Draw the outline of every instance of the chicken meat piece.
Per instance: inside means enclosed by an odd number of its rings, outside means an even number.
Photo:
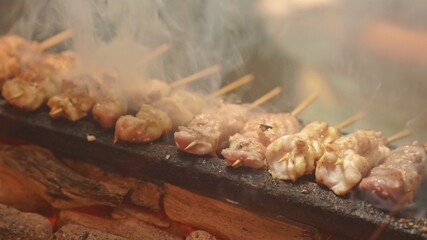
[[[30,111],[38,109],[42,105],[51,97],[59,93],[62,85],[62,78],[63,74],[67,73],[71,67],[74,59],[71,54],[47,54],[37,61],[30,64],[24,69],[13,79],[6,81],[2,89],[2,95],[9,103],[19,108]]]
[[[18,36],[14,35],[11,35],[0,38],[0,89],[6,80],[12,77],[20,71],[22,67],[30,62],[38,56],[39,52],[36,48],[34,44]]]
[[[228,166],[235,166],[233,167],[244,166],[254,168],[261,168],[265,167],[265,155],[266,147],[273,141],[282,136],[298,132],[301,128],[299,121],[293,116],[287,113],[267,113],[265,114],[261,114],[247,122],[242,130],[230,137],[229,142],[230,142],[230,146],[221,152]]]
[[[327,123],[315,121],[308,124],[299,132],[295,134],[286,135],[275,140],[266,148],[266,163],[271,174],[275,178],[295,181],[302,176],[307,174],[311,174],[314,170],[317,162],[323,154],[325,145],[339,138],[341,133],[336,128],[330,127]]]
[[[65,81],[63,85],[63,90],[61,94],[52,97],[48,100],[47,105],[51,108],[49,114],[53,119],[60,118],[65,118],[71,121],[77,121],[87,116],[89,111],[91,110],[95,102],[93,96],[90,89],[92,85],[86,82],[85,83],[79,82],[78,84],[74,82],[69,81]]]
[[[244,125],[248,116],[248,107],[243,105],[225,104],[224,105],[207,110],[195,116],[187,126],[180,126],[174,136],[177,147],[183,151],[193,154],[198,155],[216,154],[217,151],[228,145],[228,140],[229,136],[239,131]]]
[[[332,190],[336,195],[345,195],[364,177],[368,175],[371,169],[381,163],[382,160],[389,154],[390,150],[386,145],[385,147],[386,141],[381,132],[363,130],[359,130],[351,134],[343,136],[332,142],[326,145],[324,154],[317,163],[315,175],[318,183],[326,186]]]
[[[116,142],[119,140],[128,142],[141,143],[151,142],[159,138],[164,134],[166,134],[172,129],[172,124],[170,119],[167,113],[159,109],[155,108],[151,105],[143,104],[140,109],[136,116],[129,115],[121,116],[117,121],[115,127],[115,134],[114,141]]]
[[[206,100],[199,95],[192,93],[184,91],[173,92],[170,96],[165,97],[153,103],[153,107],[154,106],[166,112],[169,116],[172,122],[173,129],[175,129],[179,126],[184,126],[188,124],[194,117],[194,115],[199,114],[207,105]]]
[[[115,126],[116,122],[119,118],[127,113],[128,109],[126,98],[122,97],[121,94],[111,94],[101,99],[96,102],[92,109],[92,115],[95,121],[97,121],[102,127],[107,128],[111,128]]]
[[[424,146],[414,142],[414,143],[405,145],[393,150],[383,163],[372,169],[367,177],[363,179],[359,185],[359,190],[363,198],[379,208],[387,210],[396,209],[413,202],[414,196],[427,172],[427,154]]]
[[[128,98],[129,105],[130,110],[138,110],[142,104],[146,103],[150,104],[168,96],[171,92],[171,88],[169,84],[163,81],[156,79],[151,80],[147,81],[132,87],[131,89],[125,89],[125,91],[129,93],[129,100]]]

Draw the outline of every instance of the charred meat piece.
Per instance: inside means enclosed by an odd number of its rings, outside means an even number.
[[[327,123],[315,121],[308,124],[297,134],[286,135],[277,139],[268,146],[266,150],[266,163],[270,172],[274,178],[296,181],[300,177],[307,174],[310,174],[314,171],[316,163],[324,153],[324,146],[340,137],[340,133],[336,128],[330,127]]]
[[[191,121],[187,126],[182,126],[178,127],[178,131],[174,134],[175,141],[178,148],[186,152],[197,155],[216,154],[217,150],[227,145],[229,136],[240,130],[244,125],[247,119],[248,112],[248,108],[242,105],[228,104],[224,104],[224,105],[207,110],[196,116]]]
[[[293,116],[287,113],[280,113],[276,114],[272,113],[267,113],[265,114],[261,114],[247,122],[242,130],[230,137],[229,142],[230,142],[230,146],[221,152],[225,159],[227,165],[236,167],[239,166],[245,166],[253,168],[261,168],[265,167],[265,151],[267,146],[273,141],[282,136],[298,132],[301,128],[299,121]],[[236,164],[235,164],[237,160],[241,160]]]
[[[152,105],[145,104],[141,106],[141,107],[139,112],[135,116],[129,115],[121,116],[117,121],[115,125],[115,137],[114,141],[116,142],[119,140],[128,142],[143,143],[150,142],[155,140],[159,138],[164,134],[168,133],[172,127],[172,123],[167,113],[159,109],[153,107]]]
[[[0,38],[0,88],[1,88],[5,80],[10,78],[17,74],[24,65],[28,63],[33,59],[37,58],[38,52],[34,45],[30,42],[18,36],[14,35],[11,35]]]
[[[427,156],[424,146],[416,143],[405,145],[393,150],[383,163],[372,169],[367,177],[362,180],[359,186],[359,189],[363,198],[371,203],[375,206],[386,210],[395,209],[412,202],[415,194],[423,178],[427,173]]]
[[[324,185],[331,189],[336,195],[345,195],[364,177],[368,175],[371,169],[381,163],[382,160],[389,154],[390,150],[387,146],[385,146],[386,141],[381,132],[373,131],[359,130],[351,134],[343,136],[325,146],[325,152],[318,162],[316,168],[316,181],[320,184]]]
[[[18,73],[14,79],[6,81],[2,89],[2,96],[11,104],[25,110],[36,110],[50,98],[60,92],[62,84],[62,76],[72,67],[74,60],[74,55],[68,52],[67,53],[55,54],[49,54],[45,55],[40,59],[30,64],[19,73]]]

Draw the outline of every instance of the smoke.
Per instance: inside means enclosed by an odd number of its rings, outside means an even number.
[[[197,71],[215,64],[222,64],[222,73],[209,81],[197,85],[211,91],[218,88],[221,83],[221,76],[231,72],[246,72],[244,65],[249,57],[249,53],[260,40],[256,14],[252,14],[254,10],[252,1],[239,0],[225,1],[206,1],[190,0],[174,1],[152,0],[143,1],[133,0],[114,1],[108,0],[78,0],[74,1],[60,0],[42,0],[35,2],[30,0],[22,1],[22,13],[11,32],[38,41],[45,39],[64,29],[74,29],[76,34],[71,41],[56,49],[72,48],[78,55],[79,71],[85,72],[102,71],[118,71],[124,79],[141,81],[153,78],[159,78],[169,82],[189,75]],[[170,50],[147,64],[141,60],[154,49],[163,44],[170,44]]]

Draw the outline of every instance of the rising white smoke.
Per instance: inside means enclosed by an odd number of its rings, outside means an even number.
[[[215,64],[221,64],[223,72],[215,77],[216,81],[205,81],[197,85],[209,91],[219,88],[221,76],[234,71],[246,72],[244,65],[249,56],[249,53],[260,40],[257,24],[252,1],[239,0],[225,1],[205,1],[191,0],[173,1],[151,0],[144,1],[134,0],[113,1],[109,0],[41,0],[36,2],[29,0],[23,2],[23,9],[21,17],[16,23],[12,31],[30,39],[39,40],[45,39],[64,29],[74,29],[76,34],[66,47],[71,47],[78,55],[80,66],[80,70],[85,72],[115,69],[128,79],[141,79],[159,78],[168,81],[172,81],[188,75],[199,70]],[[169,51],[148,64],[143,64],[141,60],[151,51],[165,43],[171,46]]]

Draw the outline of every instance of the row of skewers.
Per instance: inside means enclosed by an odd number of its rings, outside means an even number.
[[[95,120],[104,128],[115,128],[114,141],[123,141],[140,143],[151,142],[173,131],[176,145],[182,151],[197,155],[218,155],[223,157],[228,166],[237,167],[241,166],[268,170],[274,178],[295,181],[306,174],[315,174],[316,182],[329,188],[337,195],[346,195],[357,185],[364,198],[383,208],[402,206],[412,201],[414,195],[427,171],[427,158],[425,146],[416,142],[399,147],[391,152],[387,144],[394,140],[394,136],[386,139],[381,132],[368,130],[358,130],[347,135],[341,135],[340,130],[355,121],[361,118],[363,114],[358,114],[334,127],[324,122],[314,121],[303,126],[296,116],[316,98],[317,94],[312,95],[290,113],[260,113],[252,110],[280,93],[280,88],[276,88],[251,104],[231,104],[220,101],[217,97],[253,80],[253,75],[248,75],[207,96],[183,90],[182,86],[220,71],[220,66],[216,65],[169,84],[159,80],[149,80],[139,87],[128,89],[118,80],[120,76],[116,72],[71,75],[76,59],[72,52],[65,52],[57,54],[42,54],[34,43],[29,43],[15,36],[7,36],[0,39],[0,48],[3,52],[0,56],[0,82],[3,97],[11,104],[22,109],[33,111],[47,103],[50,108],[49,115],[53,118],[65,118],[71,121],[77,121],[87,116],[90,112]],[[409,132],[405,131],[397,136],[403,136]],[[158,53],[158,49],[152,52]]]

